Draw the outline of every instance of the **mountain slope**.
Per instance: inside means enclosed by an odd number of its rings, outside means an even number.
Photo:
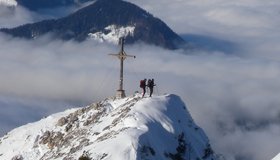
[[[210,145],[209,141],[203,130],[196,125],[187,110],[185,105],[178,96],[174,95],[157,96],[150,98],[141,98],[141,95],[134,96],[118,100],[108,99],[80,109],[74,109],[52,115],[38,122],[19,127],[0,139],[0,159],[9,159],[16,158],[21,159],[35,160],[39,159],[44,160],[48,159],[59,160],[63,159],[72,160],[77,160],[80,156],[85,155],[93,159],[116,160],[172,160],[193,159],[216,160]]]
[[[11,29],[2,29],[1,31],[17,37],[22,37],[31,39],[49,33],[53,33],[54,36],[66,40],[73,39],[81,41],[94,37],[94,39],[98,38],[103,38],[104,36],[98,37],[101,35],[107,35],[121,28],[134,28],[124,35],[120,34],[119,36],[126,36],[126,43],[132,43],[140,41],[170,49],[175,49],[185,44],[184,40],[170,29],[166,24],[159,19],[153,16],[144,10],[133,4],[120,0],[98,0],[98,1],[64,18],[53,20],[49,20],[21,26]],[[112,27],[117,29],[112,31]]]

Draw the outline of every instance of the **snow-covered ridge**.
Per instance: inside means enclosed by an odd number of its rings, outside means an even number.
[[[1,5],[4,6],[9,6],[7,7],[17,6],[17,2],[14,0],[0,0],[0,7]]]
[[[272,159],[273,160],[280,160],[280,152],[277,156]]]
[[[118,44],[119,40],[119,38],[129,36],[127,35],[133,36],[134,32],[135,26],[127,26],[125,27],[121,26],[112,25],[105,27],[103,33],[102,31],[88,34],[89,38],[100,42],[107,42],[115,44]]]
[[[141,98],[140,93],[133,96],[118,100],[114,99],[107,99],[83,108],[70,110],[52,115],[35,123],[28,124],[19,128],[15,129],[0,139],[0,159],[7,160],[11,159],[44,160],[50,159],[55,160],[60,160],[64,159],[71,160],[76,160],[82,155],[86,155],[93,159],[100,160],[137,160],[141,159],[158,160],[174,160],[174,157],[185,159],[217,160],[211,147],[208,139],[203,130],[196,125],[190,115],[185,105],[177,95],[171,95],[157,96],[150,98]]]

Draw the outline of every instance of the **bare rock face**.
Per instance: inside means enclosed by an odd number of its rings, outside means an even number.
[[[70,155],[80,151],[85,147],[93,143],[86,137],[91,135],[93,136],[97,136],[101,133],[98,132],[92,133],[86,128],[97,123],[102,117],[106,115],[106,110],[104,106],[107,103],[101,102],[92,104],[87,107],[82,108],[75,111],[66,116],[60,117],[56,123],[56,127],[62,129],[62,131],[53,131],[49,130],[45,131],[42,135],[37,137],[34,143],[33,148],[38,148],[38,145],[43,145],[48,147],[52,152],[48,152],[44,155],[42,159],[51,159],[56,158],[63,157],[70,160],[71,159],[76,159],[70,156]],[[70,145],[71,147],[67,153],[60,153],[60,150],[64,148],[69,148]],[[103,139],[107,139],[105,137],[103,134]],[[74,141],[75,145],[72,145]]]
[[[50,141],[51,133],[50,131],[45,131],[47,132],[44,132],[43,136],[39,139],[41,139],[40,143],[42,144],[46,144]]]
[[[63,140],[63,138],[64,134],[60,132],[54,132],[46,131],[40,139],[40,142],[38,143],[46,145],[50,148],[48,149],[53,149],[55,147],[59,147],[61,143]]]
[[[68,121],[68,119],[64,117],[63,117],[59,119],[57,123],[57,126],[64,126]]]
[[[74,122],[78,121],[79,117],[78,119],[78,112],[73,112],[75,113],[70,114],[68,119],[69,119],[70,124],[71,123],[75,123]]]
[[[22,156],[23,155],[17,155],[13,157],[12,160],[24,160]]]

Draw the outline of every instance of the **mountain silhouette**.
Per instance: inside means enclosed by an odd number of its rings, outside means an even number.
[[[187,43],[184,40],[168,27],[164,22],[137,6],[131,3],[120,0],[98,0],[92,4],[66,17],[58,19],[46,20],[36,23],[23,25],[12,29],[1,29],[0,31],[4,32],[16,37],[21,37],[29,39],[34,39],[47,33],[53,33],[54,37],[66,40],[74,39],[78,41],[83,41],[89,38],[89,34],[99,33],[106,34],[110,31],[105,27],[115,26],[115,28],[126,27],[133,27],[133,33],[126,35],[126,43],[142,42],[153,45],[159,46],[170,49],[176,49]]]

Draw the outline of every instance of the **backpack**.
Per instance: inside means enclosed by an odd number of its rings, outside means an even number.
[[[145,81],[144,80],[140,80],[140,88],[144,88],[145,86]]]

